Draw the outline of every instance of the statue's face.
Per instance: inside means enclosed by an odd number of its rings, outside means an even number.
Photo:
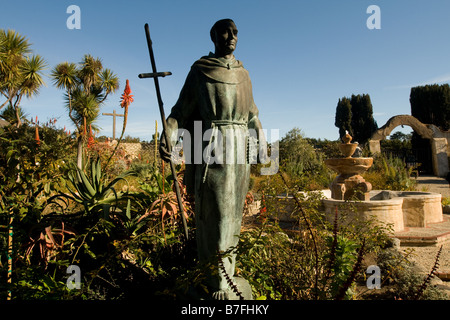
[[[232,22],[224,22],[223,24],[219,25],[216,29],[215,35],[215,39],[214,44],[215,42],[216,51],[223,54],[231,54],[236,48],[238,38],[237,37],[238,31],[236,25]]]

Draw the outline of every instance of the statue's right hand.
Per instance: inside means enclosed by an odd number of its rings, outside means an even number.
[[[167,148],[166,144],[165,139],[161,139],[160,145],[159,148],[160,156],[163,161],[168,162],[171,160],[171,152],[168,151]]]

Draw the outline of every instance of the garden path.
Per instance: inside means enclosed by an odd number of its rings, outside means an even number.
[[[443,197],[450,197],[450,185],[448,181],[444,178],[434,176],[430,175],[422,175],[417,178],[418,185],[416,189],[419,191],[423,191],[434,192],[442,194]]]

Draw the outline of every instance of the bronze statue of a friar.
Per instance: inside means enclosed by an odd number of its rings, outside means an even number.
[[[209,261],[220,252],[226,252],[237,245],[241,226],[244,202],[248,191],[250,171],[248,154],[242,156],[242,152],[247,152],[248,136],[249,129],[253,129],[260,144],[266,144],[258,114],[258,110],[254,102],[249,74],[240,61],[236,60],[233,53],[236,49],[238,29],[232,19],[224,19],[216,22],[211,29],[210,35],[215,47],[215,52],[201,58],[193,64],[182,89],[179,98],[167,119],[167,128],[166,133],[174,146],[179,136],[179,129],[184,129],[193,137],[197,135],[197,139],[191,142],[190,150],[184,150],[190,159],[186,159],[185,181],[187,192],[195,195],[195,214],[198,255],[200,261]],[[223,270],[219,270],[219,261],[216,271],[209,276],[207,283],[213,299],[225,300],[237,298],[226,279]],[[226,273],[246,299],[252,299],[251,290],[247,281],[235,275],[235,265],[236,255],[232,251],[231,255],[222,259]],[[161,139],[160,154],[166,161],[170,156],[164,143],[165,139]]]

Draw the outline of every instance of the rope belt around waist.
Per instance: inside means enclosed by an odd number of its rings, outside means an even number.
[[[243,126],[247,127],[248,125],[249,124],[245,121],[229,120],[211,120],[211,127],[213,130],[208,146],[208,148],[207,152],[208,158],[206,162],[206,167],[205,167],[202,181],[203,183],[206,181],[206,177],[210,160],[210,153],[212,137],[216,135],[216,130],[218,130],[217,126],[234,125]]]

